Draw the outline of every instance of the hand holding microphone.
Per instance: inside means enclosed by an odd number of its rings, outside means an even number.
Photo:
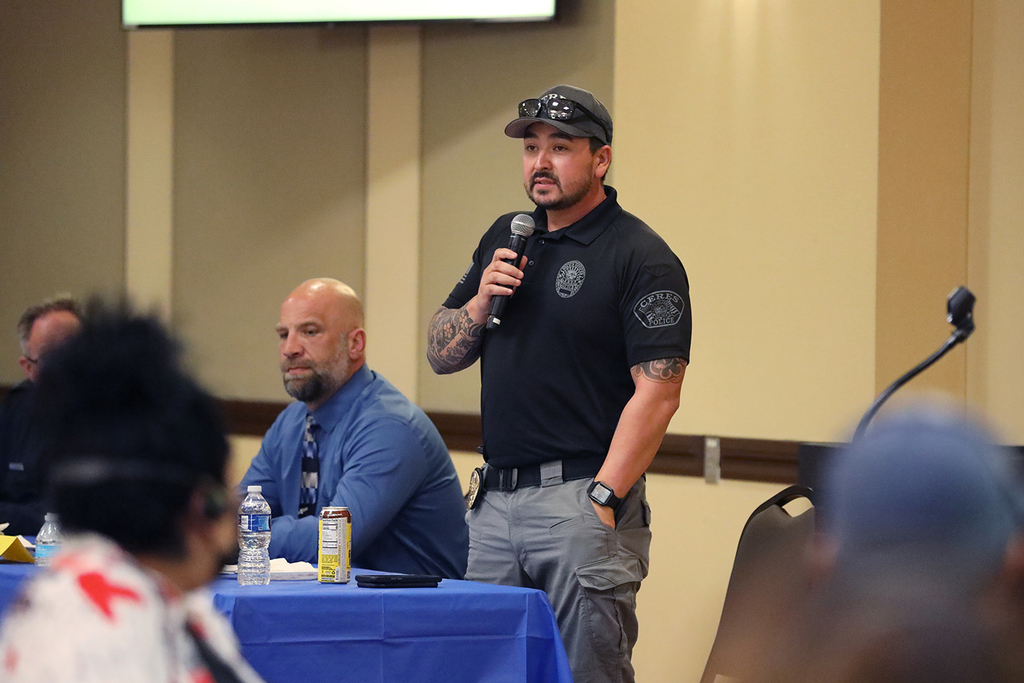
[[[511,221],[511,234],[508,248],[516,253],[514,259],[503,259],[504,262],[517,267],[521,259],[528,237],[535,231],[535,221],[527,214],[519,214]],[[492,296],[485,329],[491,330],[496,329],[501,323],[501,318],[509,297],[513,291],[509,290],[509,294]]]

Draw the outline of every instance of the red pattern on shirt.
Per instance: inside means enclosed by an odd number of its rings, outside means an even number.
[[[198,670],[192,673],[192,683],[215,683],[215,680],[209,671],[202,669],[203,670]]]
[[[78,580],[79,585],[92,602],[112,621],[116,621],[111,605],[115,598],[123,598],[138,603],[142,602],[140,595],[136,592],[128,588],[109,583],[104,575],[96,572],[79,575]]]

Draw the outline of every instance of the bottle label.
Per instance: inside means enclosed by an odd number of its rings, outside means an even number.
[[[239,514],[239,527],[242,532],[270,532],[270,514]]]
[[[37,561],[41,558],[47,559],[57,554],[60,550],[60,544],[37,544],[35,550],[35,557]]]

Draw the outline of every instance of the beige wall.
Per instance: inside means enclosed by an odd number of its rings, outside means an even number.
[[[840,440],[873,395],[875,256],[878,138],[878,4],[861,0],[823,3],[812,0],[785,3],[729,2],[648,3],[643,0],[618,0],[616,30],[616,74],[617,180],[624,205],[655,226],[680,256],[690,275],[694,322],[693,356],[672,431],[781,439]]]
[[[174,294],[174,322],[188,340],[199,374],[221,396],[285,400],[276,366],[276,324],[280,302],[297,283],[316,276],[333,276],[364,290],[365,106],[365,28],[334,29],[224,30],[180,31],[175,34]]]
[[[26,307],[59,292],[122,292],[124,267],[125,41],[119,26],[118,5],[100,0],[38,3],[31,0],[5,0],[0,3],[0,382],[10,383],[24,378],[17,364],[16,321]]]
[[[563,80],[588,84],[610,104],[617,120],[613,178],[625,206],[665,235],[689,269],[695,313],[695,347],[674,432],[791,439],[829,439],[843,436],[888,374],[938,346],[947,333],[942,320],[947,283],[919,297],[936,307],[889,336],[888,304],[903,296],[891,270],[910,258],[912,240],[932,243],[930,214],[904,221],[896,165],[899,137],[884,125],[883,92],[913,111],[912,88],[939,89],[961,119],[969,95],[969,127],[953,127],[946,157],[970,151],[953,169],[966,193],[934,217],[955,222],[954,237],[966,254],[966,282],[979,295],[978,330],[963,355],[934,378],[948,388],[943,372],[961,372],[969,401],[993,415],[1009,441],[1024,443],[1024,273],[1019,266],[1024,248],[1024,83],[1024,10],[1018,0],[973,0],[973,17],[952,0],[909,36],[946,59],[943,31],[955,34],[955,80],[935,76],[898,86],[884,53],[885,22],[913,10],[910,0],[766,3],[747,0],[565,2],[562,22],[547,26],[425,26],[420,34],[421,136],[415,151],[420,168],[419,219],[404,235],[419,240],[417,291],[392,293],[418,301],[417,321],[378,317],[377,334],[414,337],[420,403],[435,410],[476,410],[478,375],[436,378],[422,361],[423,327],[464,269],[480,233],[497,214],[526,206],[520,185],[518,147],[500,133],[517,100]],[[174,94],[163,115],[173,130],[173,168],[155,182],[173,201],[171,279],[174,324],[186,338],[201,378],[224,396],[282,399],[272,329],[280,300],[297,281],[314,274],[333,273],[358,287],[396,265],[386,252],[367,247],[368,203],[367,124],[368,93],[391,83],[368,67],[372,34],[353,28],[175,32],[165,56]],[[83,293],[125,288],[125,37],[108,2],[4,0],[0,13],[0,381],[17,379],[13,325],[22,307],[61,288]],[[652,475],[648,486],[655,513],[652,573],[639,596],[641,631],[635,664],[644,681],[695,680],[710,647],[739,529],[748,513],[778,486]],[[259,440],[235,438],[238,477]],[[918,258],[916,266],[955,280],[963,271]],[[479,461],[473,454],[454,454],[462,477]],[[912,201],[920,202],[932,183],[920,183]],[[906,352],[881,370],[882,356]]]
[[[967,376],[971,400],[995,415],[1010,438],[1020,441],[1020,290],[1014,257],[1020,253],[1019,78],[1020,47],[1008,31],[1020,21],[1016,2],[974,2],[975,18],[951,0],[919,30],[958,75],[953,83],[882,43],[910,43],[908,36],[882,32],[882,18],[905,31],[913,3],[829,3],[650,3],[622,0],[617,5],[568,2],[557,26],[428,26],[422,31],[422,194],[410,200],[421,206],[419,322],[395,328],[422,346],[422,328],[464,267],[480,229],[499,213],[522,205],[516,144],[499,133],[517,97],[565,79],[589,84],[611,102],[618,121],[614,175],[625,205],[659,229],[682,256],[691,274],[697,318],[693,361],[674,431],[775,438],[817,439],[841,436],[877,387],[943,338],[942,300],[949,284],[961,281],[966,250],[969,282],[979,293],[979,331],[969,344],[969,362],[953,356],[918,381],[947,387],[943,374]],[[301,278],[325,272],[364,285],[366,30],[353,28],[175,32],[173,43],[173,291],[175,322],[189,340],[200,375],[222,395],[279,399],[270,329],[282,295]],[[69,2],[66,12],[12,1],[3,4],[3,59],[3,118],[0,173],[0,305],[8,330],[25,304],[62,289],[111,292],[124,287],[125,38],[113,12]],[[929,137],[953,138],[952,189],[938,196],[952,206],[914,214],[910,194],[927,209],[930,184],[908,192],[897,161],[916,158],[912,140],[902,140],[879,96],[918,89],[889,106],[923,109],[930,88],[949,100],[953,126]],[[419,358],[420,402],[429,409],[474,410],[477,398],[477,373],[437,379]],[[909,265],[939,273],[902,329],[889,335],[903,292],[898,274]],[[956,224],[951,263],[914,258],[915,244],[946,244],[932,233],[942,221]],[[517,69],[523,54],[535,55],[556,42],[563,58]],[[16,347],[10,335],[0,378],[17,380]],[[651,143],[651,111],[658,112],[657,144]],[[970,129],[965,129],[964,99],[970,95]]]
[[[1024,125],[1024,40],[1024,4],[1016,0],[975,0],[974,43],[972,66],[971,154],[969,197],[968,270],[969,283],[979,298],[976,314],[979,329],[968,343],[968,400],[983,408],[999,426],[1006,442],[1024,444],[1024,274],[1020,265],[1024,262]]]
[[[972,0],[944,0],[926,5],[908,0],[890,0],[882,3],[881,21],[880,138],[879,159],[877,321],[875,380],[879,391],[935,350],[951,330],[945,322],[945,297],[960,284],[967,284],[968,218],[971,92]],[[963,400],[966,392],[966,354],[961,347],[914,382],[913,390],[941,389]]]

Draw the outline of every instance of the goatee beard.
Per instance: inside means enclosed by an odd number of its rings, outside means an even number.
[[[559,198],[545,199],[534,196],[533,187],[537,178],[547,178],[553,180],[560,191],[563,189],[560,183],[554,176],[544,173],[537,173],[532,176],[526,190],[529,199],[539,208],[547,210],[560,210],[570,208],[580,202],[591,191],[593,180],[588,177],[578,190],[569,194],[564,194]]]

